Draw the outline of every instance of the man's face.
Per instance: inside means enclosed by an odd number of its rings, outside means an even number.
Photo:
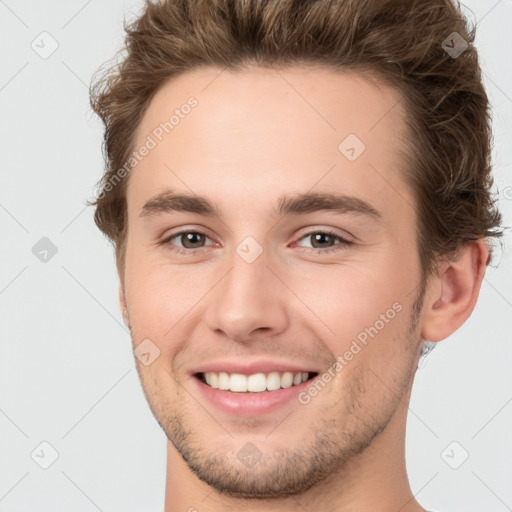
[[[189,72],[167,83],[153,98],[138,129],[135,150],[151,139],[157,144],[131,172],[127,194],[128,228],[124,295],[134,348],[148,338],[161,352],[148,367],[136,359],[139,374],[150,408],[171,442],[197,476],[221,492],[242,497],[285,496],[308,488],[354,459],[392,419],[410,388],[420,347],[420,327],[412,313],[418,296],[420,273],[415,234],[414,198],[402,179],[399,136],[404,132],[403,112],[396,92],[386,87],[378,88],[357,75],[299,67],[278,72],[256,68],[235,72],[206,68]],[[258,367],[237,369],[232,365],[266,361],[264,375],[281,368],[320,374],[312,380],[290,388],[260,393],[212,389],[196,375],[209,364],[228,373],[257,374]],[[311,207],[278,216],[281,197],[293,199],[303,194],[327,194],[352,197],[342,212]],[[148,200],[168,191],[206,198],[218,211],[218,216],[164,208],[165,200],[155,201],[140,215]],[[176,110],[180,110],[169,133],[158,129]],[[182,108],[191,96],[198,102],[193,108]],[[248,381],[269,384],[258,376]],[[370,208],[356,209],[365,202]]]

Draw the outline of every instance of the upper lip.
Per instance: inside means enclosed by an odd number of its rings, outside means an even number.
[[[262,359],[241,361],[240,359],[234,360],[224,359],[226,360],[216,360],[202,365],[192,370],[190,374],[213,372],[240,373],[238,374],[249,375],[259,373],[282,372],[289,372],[293,373],[304,372],[312,372],[319,373],[318,369],[314,368],[309,364],[294,363],[282,361],[277,361],[274,359]]]

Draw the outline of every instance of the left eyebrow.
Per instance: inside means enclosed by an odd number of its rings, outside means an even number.
[[[315,193],[303,193],[291,197],[287,196],[281,196],[274,211],[279,216],[306,214],[324,210],[340,214],[352,213],[376,220],[382,220],[382,213],[369,203],[358,197],[341,194]],[[217,206],[204,197],[182,193],[177,193],[171,190],[167,190],[147,200],[142,208],[139,216],[158,215],[163,213],[180,212],[189,212],[208,217],[222,217],[221,213]]]
[[[305,214],[324,210],[339,214],[351,213],[372,218],[375,220],[382,220],[382,213],[369,203],[357,197],[343,194],[315,193],[305,193],[292,197],[283,196],[279,199],[277,208],[275,211],[280,216],[292,214]]]

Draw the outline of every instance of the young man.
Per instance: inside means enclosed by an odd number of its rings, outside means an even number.
[[[411,493],[405,467],[405,426],[412,383],[422,350],[454,333],[472,313],[491,254],[491,238],[500,236],[501,217],[491,201],[490,128],[487,99],[481,80],[474,39],[457,7],[448,0],[414,1],[171,0],[150,4],[127,30],[127,55],[92,88],[91,105],[104,121],[107,168],[96,203],[96,224],[115,243],[123,318],[130,329],[138,372],[151,410],[169,440],[165,511],[347,511],[415,512],[424,510]]]

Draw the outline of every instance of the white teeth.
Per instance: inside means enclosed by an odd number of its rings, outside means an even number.
[[[267,379],[267,390],[271,391],[280,389],[281,385],[281,380],[280,376],[278,372],[272,372],[268,374]]]
[[[245,392],[248,390],[247,387],[248,381],[245,375],[234,373],[230,375],[229,386],[229,390],[236,392]]]
[[[293,384],[294,376],[291,372],[286,372],[282,375],[280,384],[282,388],[288,388],[292,386]]]
[[[207,384],[213,388],[235,392],[260,392],[277,390],[281,388],[288,388],[306,381],[308,377],[308,372],[299,372],[294,374],[291,372],[271,372],[268,374],[261,373],[253,374],[248,376],[236,373],[230,374],[223,372],[205,372],[204,377]]]
[[[224,372],[220,372],[218,375],[218,380],[217,385],[218,383],[218,389],[224,390],[228,390],[230,381],[229,376],[228,374]]]
[[[247,387],[249,391],[256,392],[261,392],[266,391],[267,380],[265,374],[261,373],[250,375],[247,379]]]

